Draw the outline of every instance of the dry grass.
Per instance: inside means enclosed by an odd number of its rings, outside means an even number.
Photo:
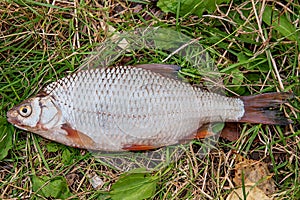
[[[293,91],[297,97],[283,108],[287,116],[294,120],[294,124],[287,126],[242,125],[242,134],[238,141],[231,142],[221,139],[211,152],[203,157],[198,157],[193,151],[200,147],[196,141],[182,159],[152,174],[159,177],[156,193],[151,199],[224,199],[235,185],[232,181],[236,154],[267,163],[276,184],[276,193],[272,195],[279,199],[300,199],[299,150],[300,146],[299,103],[300,86],[299,79],[299,40],[291,41],[277,32],[272,27],[262,23],[261,11],[266,4],[276,6],[282,15],[288,15],[289,22],[299,28],[299,2],[254,1],[232,2],[228,5],[219,6],[217,11],[212,14],[204,14],[202,18],[192,16],[178,19],[175,15],[162,13],[154,1],[144,1],[147,3],[139,3],[116,1],[103,2],[91,0],[70,2],[61,0],[31,1],[0,1],[0,93],[1,130],[13,135],[13,145],[7,157],[0,162],[0,197],[4,199],[33,198],[46,199],[32,190],[32,175],[53,177],[60,176],[67,178],[69,188],[73,195],[71,198],[90,199],[109,199],[108,192],[121,173],[98,162],[88,151],[69,148],[17,129],[5,122],[6,111],[14,105],[34,94],[44,85],[73,71],[81,65],[87,53],[91,51],[110,35],[108,27],[113,27],[120,32],[144,26],[154,26],[171,27],[197,39],[210,52],[222,75],[227,95],[246,95],[274,91]],[[142,51],[124,56],[116,63],[154,62],[152,56],[159,60],[164,60],[163,55],[154,51],[148,55]],[[89,181],[89,176],[96,173],[104,182],[103,188],[95,190]],[[54,152],[49,151],[49,147],[56,148]]]

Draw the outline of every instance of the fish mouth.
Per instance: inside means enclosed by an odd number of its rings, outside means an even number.
[[[16,127],[24,130],[28,130],[26,126],[22,125],[20,121],[17,119],[13,117],[9,116],[7,116],[7,121]]]
[[[7,116],[7,121],[12,124],[15,125],[21,124],[20,123],[20,121],[10,116]]]
[[[7,121],[12,124],[15,125],[21,126],[20,125],[21,123],[20,122],[16,117],[16,112],[13,110],[9,110],[7,113]]]

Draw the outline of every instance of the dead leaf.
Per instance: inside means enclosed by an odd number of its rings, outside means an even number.
[[[246,186],[245,189],[245,193],[244,195],[243,188],[239,188],[234,190],[230,193],[226,199],[227,200],[239,200],[243,199],[252,200],[272,200],[272,198],[268,197],[262,190],[257,187]],[[244,198],[245,197],[247,198]]]
[[[104,182],[96,173],[92,173],[88,175],[89,181],[92,185],[94,189],[101,189],[104,184]]]
[[[70,186],[74,184],[75,181],[79,179],[79,175],[75,173],[70,173],[72,174],[68,174],[66,175],[66,179],[68,186]]]
[[[112,26],[108,24],[103,21],[100,22],[101,27],[103,30],[108,32],[111,36],[111,40],[119,43],[118,44],[118,45],[120,48],[125,50],[129,48],[129,44],[127,40],[124,38],[120,38],[120,32],[119,32]]]
[[[273,178],[272,180],[272,175],[269,171],[267,167],[267,164],[260,161],[246,159],[241,156],[237,156],[237,162],[238,162],[235,166],[235,176],[233,180],[236,186],[243,186],[242,181],[244,178],[244,185],[247,186],[256,186],[262,190],[266,195],[273,194],[275,191],[275,186]]]

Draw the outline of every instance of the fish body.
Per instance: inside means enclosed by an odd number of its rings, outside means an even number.
[[[152,149],[178,143],[187,139],[196,137],[201,127],[209,122],[222,122],[253,121],[254,116],[250,116],[253,111],[244,104],[248,99],[231,98],[204,91],[198,87],[194,87],[175,78],[171,75],[176,69],[170,65],[155,65],[109,67],[83,70],[70,75],[48,85],[36,96],[27,100],[10,110],[7,115],[10,122],[19,128],[36,133],[48,139],[65,144],[69,146],[95,150],[116,151]],[[271,120],[267,119],[266,123],[275,124],[279,120],[274,116]],[[276,103],[281,103],[286,96],[275,99]],[[288,122],[284,119],[280,119],[282,124]],[[248,116],[244,114],[250,112]]]

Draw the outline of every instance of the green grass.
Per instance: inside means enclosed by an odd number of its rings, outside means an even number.
[[[64,191],[53,189],[50,193],[61,192],[60,197],[87,199],[110,199],[109,190],[123,173],[101,164],[90,152],[69,147],[51,142],[36,135],[15,128],[6,121],[6,113],[8,109],[35,94],[45,85],[75,71],[92,51],[109,37],[109,31],[103,29],[110,25],[120,32],[147,26],[158,26],[180,31],[192,38],[197,38],[199,42],[214,60],[224,84],[227,96],[248,95],[267,92],[282,91],[294,91],[295,97],[283,110],[292,119],[295,123],[286,127],[243,124],[240,139],[232,143],[221,139],[211,152],[200,158],[192,151],[199,148],[201,142],[195,141],[181,160],[150,174],[158,180],[155,191],[150,199],[225,199],[233,187],[232,183],[235,154],[262,161],[268,164],[276,184],[276,191],[274,196],[280,199],[300,199],[299,155],[300,149],[299,136],[300,132],[299,117],[300,103],[299,60],[300,56],[299,31],[300,7],[298,1],[287,1],[283,3],[267,2],[268,6],[279,9],[268,14],[275,18],[278,13],[282,17],[270,25],[260,12],[266,5],[261,2],[247,1],[234,1],[230,6],[225,4],[213,13],[206,13],[200,18],[194,15],[182,17],[178,14],[165,14],[151,2],[138,3],[118,1],[108,1],[102,4],[84,1],[56,1],[54,6],[47,1],[13,0],[0,1],[0,148],[0,198],[7,199],[27,198],[46,199],[49,192],[43,185],[60,186]],[[143,49],[133,52],[125,52],[123,56],[117,59],[113,64],[159,63],[168,57],[169,53],[155,49]],[[202,73],[189,68],[183,70],[186,78],[195,83],[200,84],[204,82]],[[97,174],[105,184],[98,190],[94,189],[89,181],[92,174]],[[167,63],[186,66],[190,64],[181,56],[172,56]]]

